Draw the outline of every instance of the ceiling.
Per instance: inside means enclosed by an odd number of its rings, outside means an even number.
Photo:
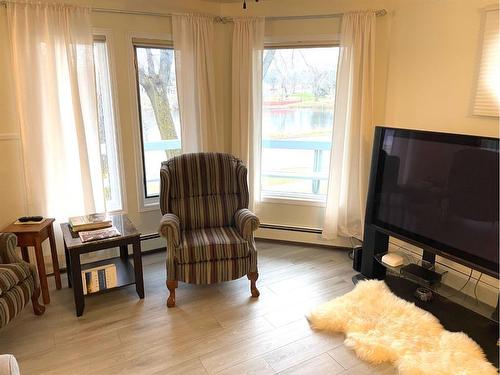
[[[202,0],[205,1],[217,3],[241,3],[244,1],[242,0]],[[247,0],[248,3],[255,1],[253,0]],[[263,0],[259,0],[261,1]],[[266,0],[268,1],[270,0]]]

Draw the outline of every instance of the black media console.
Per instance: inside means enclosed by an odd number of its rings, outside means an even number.
[[[436,293],[431,301],[424,302],[415,297],[415,291],[420,285],[403,277],[386,274],[386,269],[374,256],[388,251],[389,236],[386,234],[366,225],[364,235],[361,265],[361,275],[355,276],[352,281],[363,279],[377,279],[384,280],[394,294],[433,314],[447,330],[454,332],[464,332],[477,342],[481,346],[490,362],[499,368],[499,346],[497,345],[499,336],[498,307],[496,311],[496,321],[485,317]],[[424,250],[423,259],[434,264],[435,254]]]
[[[497,344],[499,327],[498,323],[470,310],[435,293],[431,301],[424,302],[413,296],[418,284],[400,277],[387,275],[385,282],[394,294],[401,298],[413,303],[417,306],[433,314],[449,332],[464,332],[480,345],[485,353],[488,360],[498,368],[499,366],[499,348]]]

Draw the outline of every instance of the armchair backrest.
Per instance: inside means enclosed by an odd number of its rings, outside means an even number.
[[[237,210],[243,208],[248,208],[249,197],[247,181],[247,169],[240,160],[229,154],[221,153],[191,153],[174,157],[162,163],[160,174],[160,206],[162,214],[173,213],[179,217],[181,229],[193,229],[207,227],[229,226],[233,225],[234,215]]]
[[[15,250],[17,244],[17,238],[15,234],[9,233],[0,233],[0,264],[14,263],[18,260],[14,258]]]

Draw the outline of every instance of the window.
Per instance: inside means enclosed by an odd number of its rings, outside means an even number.
[[[325,200],[327,187],[332,132],[336,77],[339,48],[323,46],[304,48],[266,48],[263,55],[263,86],[261,181],[262,196],[283,197],[308,200]]]
[[[483,37],[481,58],[477,83],[476,92],[474,100],[473,111],[474,115],[499,117],[500,87],[500,44],[499,21],[499,9],[494,10],[486,10],[483,25]]]
[[[140,125],[141,129],[142,158],[144,189],[144,199],[159,197],[160,179],[159,175],[161,162],[181,153],[181,141],[180,122],[176,81],[174,52],[172,48],[157,46],[134,45],[138,88]]]
[[[94,58],[96,85],[99,134],[100,152],[102,175],[105,205],[106,211],[116,211],[122,209],[122,198],[120,173],[114,111],[107,45],[105,40],[94,40]]]

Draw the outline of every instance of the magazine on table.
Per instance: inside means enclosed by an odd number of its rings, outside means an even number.
[[[122,234],[114,227],[109,227],[111,228],[97,229],[99,230],[82,231],[78,232],[79,237],[82,242],[86,242],[106,239],[109,238],[120,236]]]

